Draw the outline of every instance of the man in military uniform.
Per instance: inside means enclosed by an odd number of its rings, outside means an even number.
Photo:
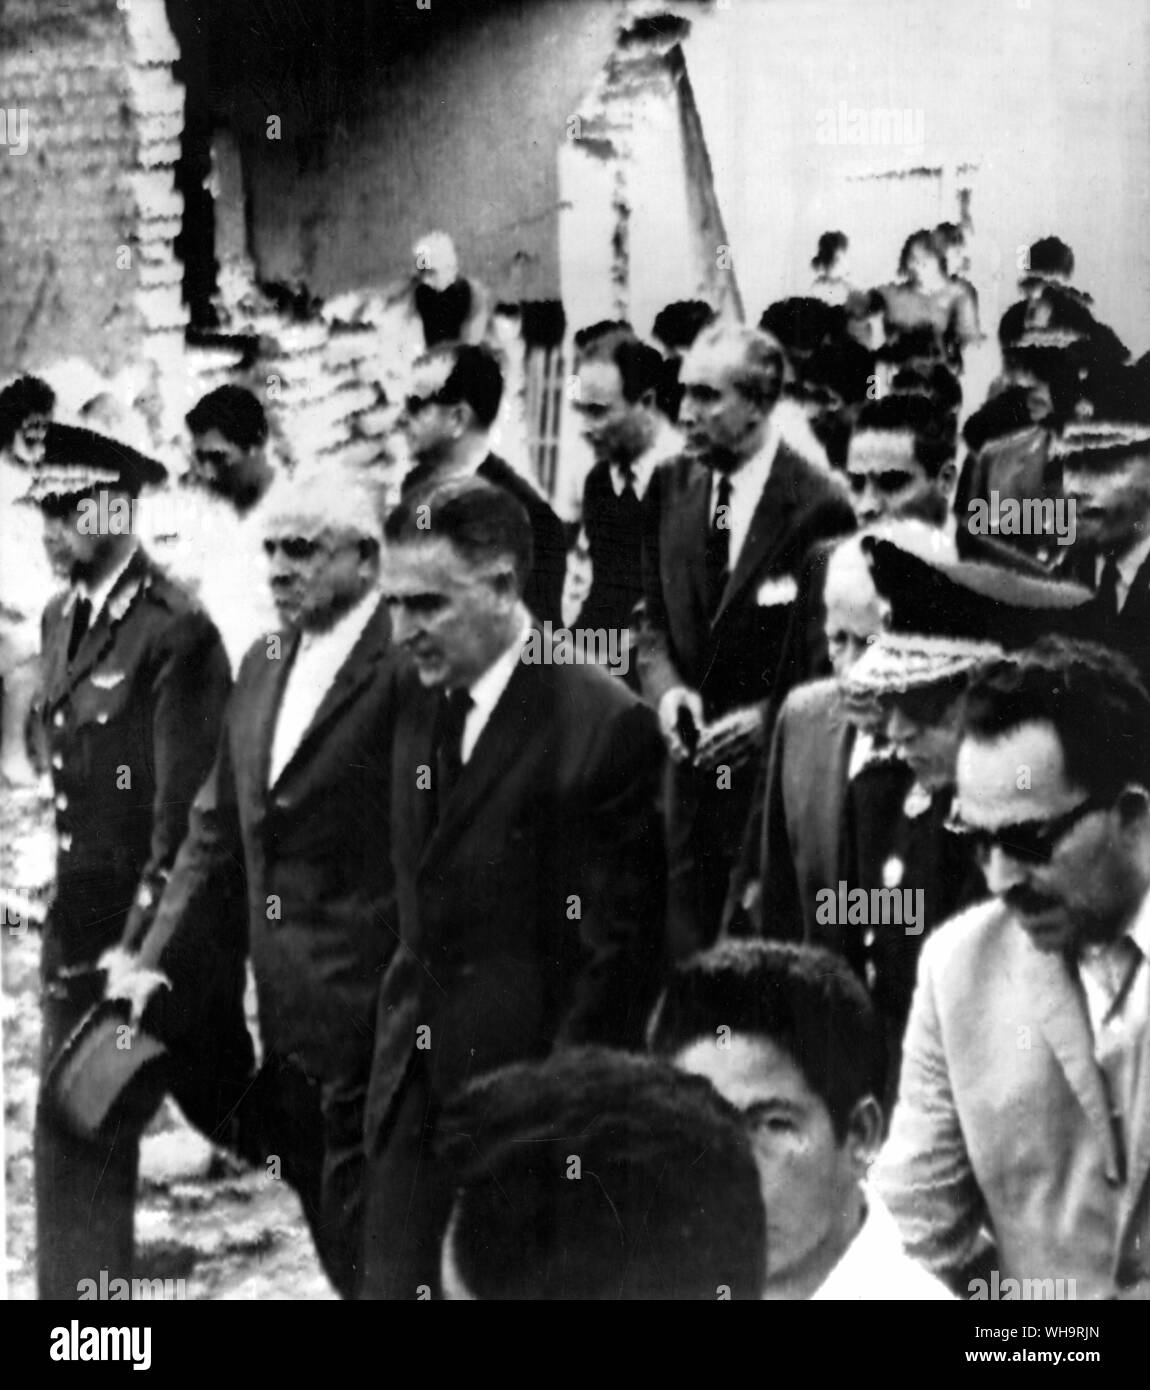
[[[142,488],[165,477],[162,466],[91,431],[54,424],[48,428],[44,461],[29,492],[43,512],[45,548],[56,575],[71,586],[49,602],[42,620],[42,689],[39,707],[54,785],[58,842],[56,895],[43,935],[42,1083],[35,1138],[40,1298],[75,1299],[80,1279],[131,1276],[138,1134],[120,1129],[91,1143],[74,1136],[57,1117],[44,1086],[53,1059],[103,991],[102,955],[117,945],[133,902],[157,897],[186,830],[188,809],[213,759],[230,684],[228,660],[212,622],[148,559],[132,527],[132,503]]]

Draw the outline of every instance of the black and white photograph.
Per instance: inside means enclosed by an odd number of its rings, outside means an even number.
[[[33,1363],[118,1361],[167,1373],[183,1302],[925,1302],[940,1365],[1106,1363],[1131,1321],[1101,1304],[1150,1300],[1150,12],[1144,0],[0,0],[0,995],[3,1011],[3,1298],[104,1306],[54,1311],[26,1343]],[[801,1323],[810,1337],[888,1338],[904,1313]]]

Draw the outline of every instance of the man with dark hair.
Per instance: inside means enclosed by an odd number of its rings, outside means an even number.
[[[578,390],[570,405],[582,423],[582,434],[596,459],[584,483],[582,514],[583,536],[591,567],[591,587],[573,627],[630,630],[633,610],[642,597],[642,500],[655,467],[678,453],[682,443],[656,403],[665,362],[657,351],[628,332],[600,335],[583,348],[576,358]]]
[[[665,362],[658,402],[660,408],[672,423],[677,423],[683,393],[679,381],[683,357],[703,331],[715,323],[717,316],[711,305],[702,300],[674,301],[658,312],[650,334],[663,353]]]
[[[852,529],[853,517],[838,480],[786,446],[772,417],[786,371],[784,355],[774,338],[752,329],[712,328],[700,336],[684,364],[683,456],[655,470],[645,499],[644,578],[646,621],[640,638],[640,672],[645,696],[656,709],[671,758],[667,790],[668,845],[673,874],[669,900],[671,948],[681,955],[711,943],[718,932],[730,871],[749,809],[767,704],[785,695],[782,659],[802,562],[814,542]]]
[[[392,841],[400,941],[382,981],[365,1132],[369,1167],[365,1297],[404,1299],[437,1283],[440,1239],[450,1200],[443,1173],[426,1152],[444,1097],[471,1077],[509,1062],[544,1055],[559,1043],[635,1044],[649,1006],[661,941],[664,859],[656,802],[662,750],[654,717],[624,687],[593,666],[561,664],[533,626],[522,596],[533,544],[527,514],[507,491],[470,477],[400,503],[387,521],[384,590],[392,613],[393,639],[412,659],[396,678],[392,743]]]
[[[937,1273],[961,1280],[985,1228],[994,1240],[993,1263],[1005,1278],[1073,1279],[1077,1298],[1146,1298],[1150,1289],[1150,1078],[1145,1062],[1150,1011],[1150,696],[1124,659],[1089,644],[1047,638],[1032,649],[983,668],[969,689],[958,767],[955,826],[969,835],[993,897],[940,928],[924,947],[905,1048],[902,1082],[878,1181],[911,1252]]]
[[[1114,378],[1104,396],[1098,392],[1094,418],[1068,425],[1051,449],[1061,470],[1063,491],[1074,510],[1076,536],[1060,567],[1094,589],[1094,633],[1101,642],[1127,654],[1145,681],[1150,681],[1150,411],[1146,398],[1147,384],[1141,372],[1126,368]]]
[[[237,385],[225,384],[207,394],[187,414],[186,423],[192,438],[192,461],[185,479],[190,484],[203,487],[230,502],[240,516],[248,513],[266,493],[274,474],[265,452],[269,428],[263,407],[251,392]]]
[[[520,1063],[480,1078],[448,1104],[441,1121],[440,1136],[455,1195],[441,1254],[444,1296],[455,1299],[604,1300],[758,1300],[764,1284],[767,1239],[756,1165],[740,1115],[707,1083],[651,1058],[582,1047],[540,1063]]]
[[[55,402],[53,390],[37,377],[23,376],[0,391],[0,659],[0,701],[2,705],[2,730],[0,738],[3,784],[9,787],[33,787],[37,779],[26,744],[28,718],[37,685],[38,620],[55,587],[43,550],[40,519],[25,499],[33,469],[42,461],[46,433]]]
[[[1129,359],[1129,352],[1114,331],[1094,317],[1092,296],[1071,284],[1076,266],[1072,249],[1057,236],[1040,238],[1028,248],[1025,268],[1018,281],[1018,288],[1024,297],[1006,310],[1000,321],[998,337],[1004,349],[1021,341],[1029,329],[1075,331],[1089,342],[1092,355],[1100,368],[1107,371],[1120,366]]]
[[[889,1215],[864,1181],[883,1135],[884,1054],[881,1026],[863,986],[843,960],[819,948],[762,942],[726,942],[677,966],[652,1019],[649,1045],[686,1072],[707,1078],[743,1117],[751,1136],[767,1218],[767,1299],[945,1299],[947,1291],[906,1256]]]
[[[415,363],[413,383],[400,422],[416,465],[403,480],[401,500],[456,479],[478,477],[507,491],[527,511],[535,541],[533,571],[525,578],[524,601],[539,624],[550,621],[556,629],[562,627],[562,598],[568,548],[562,524],[541,494],[506,462],[488,450],[488,434],[497,416],[503,392],[503,374],[496,356],[487,348],[479,345],[440,344]]]
[[[956,476],[954,429],[951,419],[931,399],[915,394],[897,394],[867,403],[860,411],[851,433],[846,468],[855,514],[861,526],[886,517],[917,517],[942,527],[948,520],[949,500]]]
[[[132,906],[158,897],[185,833],[190,805],[211,764],[230,683],[227,659],[209,617],[148,558],[130,525],[116,525],[145,485],[158,484],[166,474],[161,465],[91,431],[51,424],[31,492],[43,514],[45,548],[57,576],[70,586],[45,609],[42,626],[42,687],[37,710],[54,783],[57,839],[56,894],[43,934],[42,1085],[35,1132],[39,1285],[42,1299],[76,1299],[79,1283],[107,1267],[111,1278],[131,1278],[138,1133],[129,1123],[85,1139],[64,1123],[46,1078],[77,1025],[103,997],[105,954],[120,944]]]

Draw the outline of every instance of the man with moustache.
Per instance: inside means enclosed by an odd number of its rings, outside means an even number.
[[[923,949],[908,1032],[899,1098],[876,1180],[912,1256],[960,1286],[985,1228],[994,1241],[990,1259],[1004,1278],[1074,1280],[1076,1298],[1146,1299],[1150,1292],[1150,1076],[1146,1063],[1150,982],[1150,696],[1124,659],[1090,644],[1048,638],[1031,649],[981,669],[968,691],[957,771],[956,827],[968,833],[993,897],[939,928]]]
[[[719,930],[731,869],[750,809],[768,702],[781,700],[780,664],[804,557],[816,541],[853,529],[853,515],[838,480],[787,446],[773,418],[786,370],[783,351],[773,337],[755,330],[717,326],[702,333],[683,362],[680,422],[686,448],[682,456],[655,470],[644,504],[644,579],[646,622],[640,636],[639,665],[644,696],[656,709],[670,756],[666,795],[668,852],[671,869],[668,904],[670,949],[678,956],[712,943]]]
[[[525,511],[506,491],[468,478],[400,504],[387,521],[384,589],[392,614],[394,641],[411,656],[395,681],[390,822],[400,941],[382,981],[365,1132],[369,1170],[364,1298],[411,1299],[432,1295],[438,1284],[440,1243],[453,1195],[432,1149],[440,1107],[451,1092],[482,1072],[578,1043],[636,1046],[655,990],[666,879],[656,797],[663,750],[652,711],[598,668],[528,660],[531,620],[522,593],[531,562],[531,530]]]
[[[132,907],[158,898],[185,833],[190,806],[210,765],[230,684],[227,659],[215,628],[201,609],[151,561],[129,525],[113,526],[145,487],[163,480],[164,467],[113,441],[83,429],[51,423],[30,493],[41,509],[48,560],[68,589],[48,603],[41,626],[42,689],[36,706],[55,791],[57,857],[55,897],[44,928],[42,959],[42,1083],[35,1130],[38,1279],[41,1299],[77,1299],[79,1282],[107,1269],[111,1278],[131,1278],[139,1131],[128,1125],[82,1139],[63,1121],[47,1078],[76,1027],[103,996],[107,953],[122,941]]]
[[[141,1011],[158,969],[171,984],[148,1009],[144,1021],[192,1068],[204,1037],[237,1025],[238,1000],[221,989],[211,1000],[195,989],[203,959],[220,959],[226,979],[241,979],[249,950],[255,981],[264,1063],[230,1121],[213,1134],[262,1167],[276,1156],[285,1179],[297,1189],[324,1269],[341,1296],[354,1297],[361,1277],[362,1127],[379,982],[396,940],[389,859],[386,705],[391,669],[389,616],[378,589],[382,536],[370,494],[358,479],[329,471],[283,481],[267,496],[262,521],[270,587],[282,626],[253,645],[241,665],[214,767],[195,806],[188,834],[155,915],[137,911],[127,934],[140,953],[123,961],[109,981],[109,994],[133,998]],[[154,972],[141,976],[141,960]]]

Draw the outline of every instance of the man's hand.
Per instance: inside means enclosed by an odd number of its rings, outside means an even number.
[[[764,737],[762,709],[756,705],[734,709],[703,729],[695,757],[695,765],[703,770],[710,770],[722,763],[735,767],[747,761],[763,745]]]
[[[703,730],[703,702],[700,694],[685,687],[675,687],[665,692],[659,703],[658,714],[660,729],[672,760],[676,762],[690,761],[694,751],[686,746],[680,730],[681,711],[685,711],[697,730]]]
[[[139,965],[138,957],[119,946],[110,948],[100,959],[99,966],[106,971],[105,999],[125,1000],[129,1003],[131,1021],[136,1024],[141,1018],[149,1000],[158,987],[171,988],[170,980],[159,971]]]

